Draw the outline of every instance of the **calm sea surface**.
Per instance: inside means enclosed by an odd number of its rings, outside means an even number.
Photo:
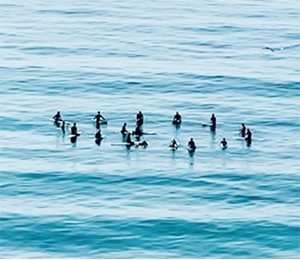
[[[298,1],[258,0],[168,1],[164,0],[144,1],[115,0],[111,1],[64,0],[40,1],[2,0],[0,6],[0,80],[1,86],[0,115],[0,171],[0,258],[7,258],[283,258],[300,258],[300,252],[300,161],[300,59],[300,5]],[[141,110],[145,116],[144,131],[157,133],[142,137],[150,143],[147,149],[127,148],[110,145],[122,141],[119,131],[125,121],[131,131],[135,126],[135,114]],[[74,145],[49,119],[59,110],[66,121],[76,122],[82,134]],[[91,120],[99,109],[110,123],[100,128],[106,137],[98,146],[94,138],[96,129]],[[243,140],[237,140],[240,123],[244,123],[253,131],[253,141],[249,148]],[[215,133],[200,124],[208,123],[212,113],[216,114],[218,125]],[[176,110],[182,115],[183,123],[177,131],[170,123]],[[192,136],[198,147],[193,157],[187,153],[186,145]],[[166,148],[173,137],[180,142],[179,150],[172,152]],[[228,148],[223,151],[218,144],[224,136],[228,141]],[[275,50],[262,49],[267,46]]]

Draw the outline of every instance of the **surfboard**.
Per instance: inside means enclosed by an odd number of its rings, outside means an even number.
[[[104,119],[100,120],[100,124],[108,124],[108,121],[106,120],[102,120]],[[96,123],[97,122],[96,118],[91,118],[92,121]]]
[[[211,128],[212,124],[210,123],[201,123],[202,127],[205,127],[210,126]],[[216,126],[221,125],[223,125],[223,123],[219,122],[216,124]]]
[[[212,124],[208,123],[209,124],[204,123],[200,124],[202,125],[202,127],[212,126]]]
[[[128,146],[132,145],[130,143],[122,142],[120,143],[112,143],[111,146],[125,146],[130,145]]]
[[[71,125],[72,123],[68,121],[65,121],[66,126],[67,125]],[[51,118],[48,118],[49,121],[55,122],[55,119]],[[58,120],[58,123],[61,124],[63,120]]]
[[[77,137],[81,135],[82,133],[82,131],[77,131],[77,135],[71,134],[70,134],[66,137],[70,138]]]
[[[234,138],[234,139],[239,140],[245,140],[245,137],[237,136],[235,137]]]
[[[227,145],[224,146],[220,143],[221,150],[222,148],[223,150],[227,148],[229,146]]]
[[[195,152],[196,148],[192,148],[188,146],[187,149],[188,152],[191,153]]]
[[[48,118],[48,120],[54,122],[55,120],[56,119],[50,118]],[[58,120],[58,122],[61,122],[63,120]]]
[[[156,132],[143,132],[144,135],[156,135],[158,133]]]
[[[60,127],[62,123],[62,120],[54,121],[56,120],[52,118],[48,118],[48,120],[54,123],[56,123],[56,126]]]
[[[181,124],[182,121],[180,120],[173,120],[172,123],[173,125],[177,125],[177,126]]]
[[[172,150],[173,151],[177,150],[180,144],[177,142],[177,146],[173,147],[172,146],[168,146],[168,150]]]

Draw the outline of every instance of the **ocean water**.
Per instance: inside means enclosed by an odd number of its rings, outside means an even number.
[[[66,0],[38,1],[2,0],[0,6],[0,27],[1,107],[0,128],[1,138],[0,217],[0,258],[239,258],[300,258],[300,252],[300,162],[300,61],[299,1],[260,0],[167,1],[134,1],[124,0],[102,1]],[[135,126],[135,114],[141,110],[145,116],[144,131],[157,133],[143,136],[150,143],[147,149],[128,148],[110,145],[122,141],[119,131],[125,121],[131,131]],[[82,133],[75,144],[48,120],[59,110],[64,119],[77,124]],[[90,120],[99,109],[108,120],[108,125],[100,127],[106,136],[99,146],[94,141],[95,127]],[[236,138],[242,122],[254,132],[251,146]],[[216,114],[218,125],[215,133],[200,124],[208,122],[212,113]],[[171,120],[177,110],[183,116],[183,122],[179,130],[172,127]],[[192,157],[187,153],[186,145],[192,136],[198,148]],[[172,152],[166,148],[173,137],[180,142],[179,150]],[[228,148],[223,151],[218,145],[224,136],[228,141]],[[267,46],[275,50],[262,49]]]

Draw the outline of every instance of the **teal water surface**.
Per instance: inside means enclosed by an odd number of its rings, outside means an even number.
[[[259,1],[226,1],[222,0],[206,1],[131,1],[125,0],[103,1],[37,1],[2,0],[0,5],[1,129],[0,228],[0,257],[5,258],[241,258],[300,258],[299,191],[300,154],[299,67],[299,3],[295,0],[287,3],[275,0]],[[125,121],[131,131],[135,126],[135,114],[141,110],[145,116],[144,131],[157,133],[142,137],[150,143],[147,150],[110,145],[122,141],[119,131]],[[48,120],[59,110],[65,120],[76,123],[83,134],[74,143]],[[94,135],[96,131],[91,119],[99,109],[110,122],[101,128],[106,137],[99,145],[95,143]],[[241,122],[254,132],[251,146],[237,139]],[[216,115],[218,124],[215,134],[200,123],[208,123],[212,113]],[[183,122],[179,130],[172,127],[171,120],[177,110],[183,116]],[[192,136],[198,148],[192,157],[187,153],[186,145]],[[181,145],[175,153],[167,149],[171,138],[176,138]],[[228,141],[228,148],[223,151],[218,144],[224,136]],[[275,50],[262,49],[267,46]]]

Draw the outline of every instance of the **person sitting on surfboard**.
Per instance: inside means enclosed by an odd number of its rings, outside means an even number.
[[[245,137],[246,135],[246,127],[244,123],[242,123],[242,128],[240,129],[240,133],[241,137]]]
[[[176,113],[174,116],[173,120],[173,124],[180,124],[182,119],[181,115],[177,112]]]
[[[57,111],[57,114],[53,116],[53,118],[57,124],[58,121],[62,121],[61,114],[60,116],[60,111]]]
[[[216,118],[214,114],[213,113],[210,120],[211,122],[211,127],[215,129],[216,127]]]
[[[143,124],[144,119],[143,115],[141,111],[139,111],[139,112],[136,116],[136,122],[137,126],[142,126]]]
[[[134,143],[131,139],[131,135],[129,132],[126,139],[126,143],[128,143],[128,145],[134,145]]]
[[[193,139],[192,137],[188,143],[188,146],[189,150],[194,151],[195,151],[196,147],[195,143]]]
[[[252,137],[252,133],[248,127],[246,135],[246,140],[249,140],[250,139],[251,141]]]
[[[135,130],[134,132],[133,130],[133,136],[134,134],[136,138],[140,138],[143,134],[143,133],[140,126],[137,126]]]
[[[145,139],[144,141],[137,144],[136,147],[140,147],[138,146],[145,148],[148,146],[148,143]]]
[[[105,121],[107,120],[101,115],[100,111],[98,111],[94,118],[94,119],[98,124],[101,120],[101,119]]]
[[[75,135],[76,137],[78,135],[77,130],[76,124],[75,122],[71,128],[71,135]]]
[[[122,127],[121,131],[119,132],[121,132],[124,137],[128,132],[126,128],[127,124],[125,122],[124,125]]]
[[[174,148],[178,148],[179,145],[178,144],[176,140],[174,139],[172,140],[171,141],[169,147]]]
[[[252,134],[249,128],[248,127],[245,139],[246,140],[248,145],[250,145],[252,141]]]
[[[223,146],[221,147],[226,147],[227,146],[227,142],[225,138],[223,138],[223,140],[219,143]]]

